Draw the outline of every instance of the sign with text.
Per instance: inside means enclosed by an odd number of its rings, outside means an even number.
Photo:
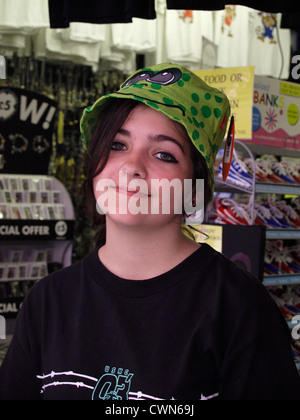
[[[67,240],[73,238],[74,221],[70,220],[51,220],[43,221],[37,220],[33,221],[21,220],[2,220],[0,224],[0,238],[7,240],[11,239],[16,240],[48,240]]]
[[[0,151],[1,159],[0,172],[11,173],[36,174],[47,174],[50,158],[52,151],[52,136],[54,124],[54,118],[57,108],[57,103],[48,97],[29,91],[23,89],[6,87],[8,88],[0,88]]]
[[[3,298],[0,297],[0,321],[2,318],[2,329],[3,329],[2,333],[4,333],[3,338],[4,340],[6,337],[6,319],[16,318],[17,315],[22,305],[24,298],[19,297]],[[1,334],[1,330],[0,333]]]
[[[209,85],[218,89],[226,94],[230,102],[232,114],[235,118],[235,138],[244,140],[252,138],[252,102],[254,79],[254,66],[249,66],[247,67],[219,68],[215,69],[194,71],[196,74]]]
[[[253,99],[253,143],[284,148],[289,148],[300,149],[300,86],[299,84],[261,76],[255,76]]]
[[[215,225],[201,224],[203,225],[199,225],[195,226],[197,230],[198,231],[194,231],[194,235],[196,236],[195,241],[199,243],[205,243],[209,245],[217,251],[222,252],[223,230],[223,226]]]

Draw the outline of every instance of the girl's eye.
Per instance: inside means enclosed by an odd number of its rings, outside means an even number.
[[[112,144],[111,149],[112,150],[116,151],[125,150],[126,147],[124,143],[118,141],[114,141]]]
[[[174,163],[178,163],[178,161],[172,154],[165,152],[158,152],[156,155],[157,158],[158,156],[158,159],[163,161],[165,162]]]

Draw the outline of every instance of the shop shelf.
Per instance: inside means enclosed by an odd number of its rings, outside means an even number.
[[[300,239],[300,229],[295,229],[297,228],[293,229],[267,229],[266,232],[266,239]]]
[[[263,284],[266,286],[285,285],[287,285],[300,284],[300,273],[296,274],[284,275],[278,275],[274,276],[270,275],[271,276],[265,276],[263,280]]]

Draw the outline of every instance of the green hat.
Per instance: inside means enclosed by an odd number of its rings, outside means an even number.
[[[228,99],[224,93],[206,84],[194,73],[185,68],[173,63],[165,63],[139,70],[129,77],[120,87],[118,91],[104,96],[97,100],[92,106],[85,109],[80,124],[83,143],[86,149],[91,139],[104,104],[112,98],[126,98],[136,100],[162,113],[173,120],[183,124],[193,144],[205,158],[208,167],[213,177],[213,167],[216,155],[224,138],[230,114],[230,105]]]

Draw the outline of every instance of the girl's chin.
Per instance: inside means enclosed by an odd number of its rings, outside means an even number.
[[[176,220],[180,225],[181,221],[181,216],[177,215],[153,214],[112,214],[106,213],[106,224],[109,220],[115,224],[131,227],[148,227],[155,228],[155,226],[160,227],[165,225],[169,222],[170,223]]]

